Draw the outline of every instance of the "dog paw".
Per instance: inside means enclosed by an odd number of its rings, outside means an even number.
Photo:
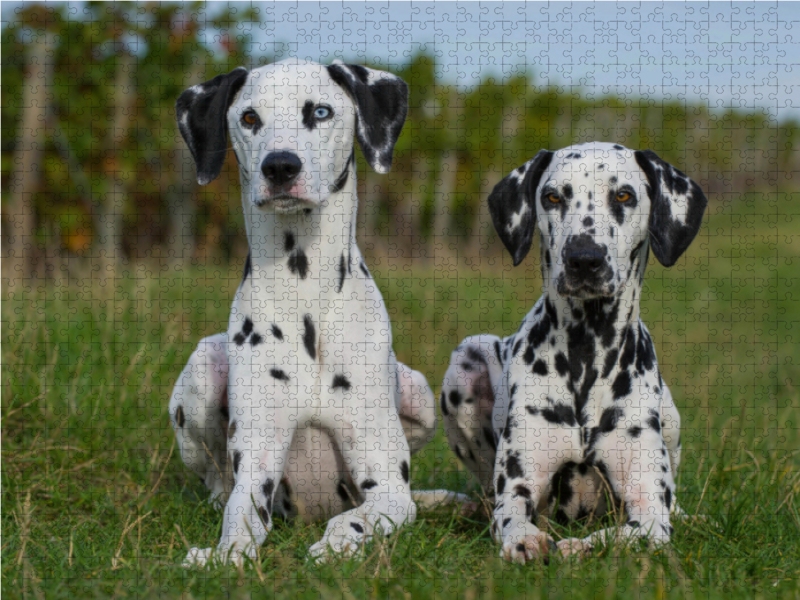
[[[308,559],[310,562],[323,563],[331,559],[340,557],[345,558],[354,556],[364,547],[360,541],[349,538],[331,539],[321,540],[310,547],[308,553]]]
[[[560,541],[556,544],[559,551],[563,557],[576,556],[580,558],[584,557],[593,549],[592,546],[583,540],[576,538],[568,538]]]
[[[245,555],[252,560],[256,560],[257,552],[252,544],[248,544],[246,551],[241,551],[237,545],[232,546],[221,545],[216,548],[206,548],[204,549],[192,548],[187,555],[182,565],[187,568],[226,565],[242,566]]]
[[[540,559],[547,561],[549,554],[556,551],[557,547],[553,539],[548,535],[542,532],[532,533],[522,536],[509,536],[503,543],[500,555],[502,559],[518,564],[524,564],[533,560]]]
[[[181,566],[188,568],[199,567],[204,567],[207,565],[213,554],[213,548],[197,549],[199,548],[191,548]]]

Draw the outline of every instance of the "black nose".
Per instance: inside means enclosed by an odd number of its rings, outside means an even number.
[[[597,249],[589,248],[577,248],[567,253],[566,259],[566,263],[568,270],[577,275],[592,275],[598,272],[605,262],[605,253]]]
[[[283,151],[269,153],[264,159],[261,166],[262,173],[269,182],[276,186],[282,186],[294,180],[302,169],[302,163],[298,156],[290,152]]]

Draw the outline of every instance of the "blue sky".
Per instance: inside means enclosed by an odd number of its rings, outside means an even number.
[[[260,9],[264,21],[251,30],[255,43],[252,52],[254,65],[264,55],[295,56],[326,63],[337,57],[349,62],[369,62],[391,68],[405,63],[421,50],[435,56],[438,73],[443,81],[467,87],[487,76],[502,78],[525,72],[534,77],[534,83],[575,89],[590,99],[609,95],[701,101],[713,108],[763,109],[779,119],[800,117],[800,3],[748,2],[599,2],[546,3],[536,2],[471,3],[387,2],[305,2],[261,3],[247,3]],[[216,14],[242,7],[240,3],[209,3],[205,10]],[[13,4],[3,3],[2,20],[13,18]],[[211,46],[219,31],[206,31]]]

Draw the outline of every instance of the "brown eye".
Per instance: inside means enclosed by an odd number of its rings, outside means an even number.
[[[623,191],[624,192],[619,192],[616,197],[616,200],[620,202],[624,202],[628,201],[631,197],[631,194]]]
[[[561,199],[560,198],[557,194],[548,194],[547,198],[550,202],[555,203],[559,203]]]
[[[257,114],[253,111],[246,111],[242,116],[242,120],[244,124],[251,125],[255,125],[259,122],[259,118]]]

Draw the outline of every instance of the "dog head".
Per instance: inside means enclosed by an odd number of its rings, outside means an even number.
[[[643,278],[650,245],[658,260],[665,266],[672,266],[688,247],[700,228],[707,200],[701,189],[692,180],[650,151],[633,151],[616,144],[594,142],[573,146],[555,152],[543,150],[496,185],[489,197],[490,213],[499,236],[517,264],[528,254],[536,226],[540,229],[544,276],[561,296],[583,299],[613,296],[621,291],[632,277]]]
[[[219,176],[227,151],[229,134],[238,160],[246,200],[256,207],[284,212],[292,212],[317,206],[346,184],[354,160],[353,147],[356,137],[371,167],[382,174],[390,170],[394,147],[406,118],[408,106],[408,88],[401,79],[388,73],[359,66],[336,63],[329,66],[291,59],[249,71],[241,67],[184,91],[176,103],[176,113],[180,131],[195,160],[199,184],[207,184]]]

